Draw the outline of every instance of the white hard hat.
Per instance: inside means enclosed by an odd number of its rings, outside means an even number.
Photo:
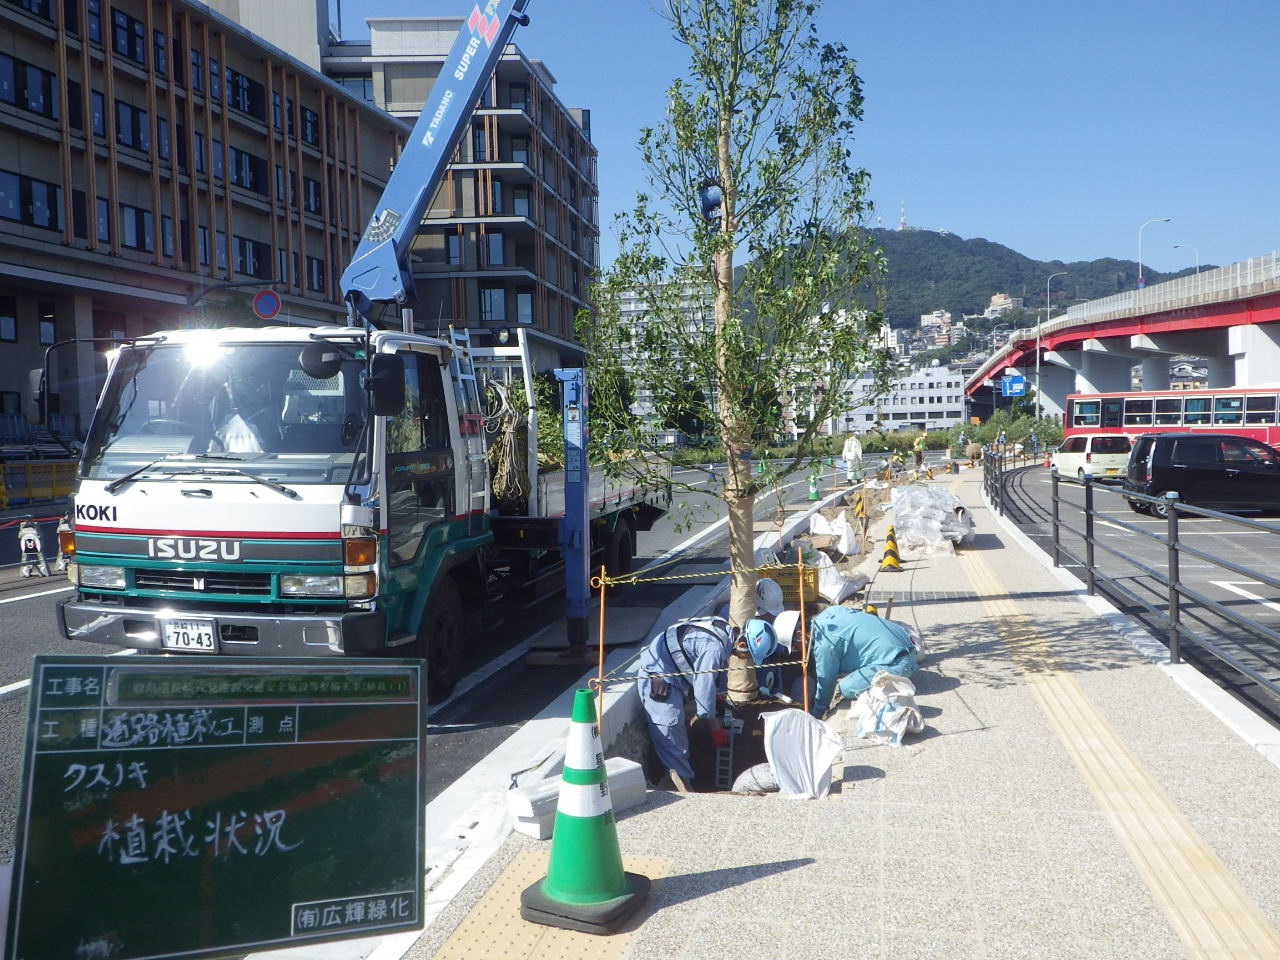
[[[774,617],[783,612],[784,606],[784,600],[782,588],[776,581],[768,578],[762,578],[757,581],[755,589],[758,611]]]
[[[794,634],[800,617],[800,612],[795,610],[785,610],[776,616],[773,626],[778,643],[789,651],[792,647]]]

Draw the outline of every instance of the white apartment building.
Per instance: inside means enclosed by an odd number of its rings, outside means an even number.
[[[864,434],[878,429],[888,433],[901,431],[944,430],[965,422],[964,376],[959,370],[940,365],[912,370],[894,379],[887,394],[877,397],[872,395],[872,380],[865,376],[849,382],[847,390],[853,405],[831,426],[834,434],[856,432]]]

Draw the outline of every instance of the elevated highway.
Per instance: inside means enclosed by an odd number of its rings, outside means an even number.
[[[1031,328],[1012,331],[1006,345],[988,359],[966,383],[965,389],[971,410],[984,418],[1005,402],[1000,394],[1000,379],[1009,372],[1025,376],[1028,388],[1038,388],[1045,416],[1062,416],[1067,394],[1130,389],[1132,366],[1141,364],[1144,388],[1159,389],[1169,387],[1169,360],[1186,354],[1206,360],[1209,387],[1258,386],[1280,383],[1280,252],[1273,253],[1213,270],[1071,306],[1066,313]]]

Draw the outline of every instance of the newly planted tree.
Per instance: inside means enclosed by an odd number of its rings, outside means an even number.
[[[596,287],[597,312],[581,324],[589,352],[596,423],[613,441],[660,458],[664,451],[653,443],[653,424],[677,418],[718,436],[727,453],[727,472],[719,492],[727,504],[732,570],[731,618],[739,625],[754,614],[753,511],[757,494],[806,464],[815,442],[857,401],[848,392],[858,370],[875,373],[878,391],[887,382],[889,362],[878,305],[855,302],[855,287],[876,289],[883,267],[879,252],[862,231],[869,212],[867,173],[854,162],[853,133],[863,109],[861,81],[843,44],[822,41],[816,26],[818,0],[663,0],[660,10],[688,55],[688,70],[670,86],[666,118],[642,131],[639,142],[652,188],[638,196],[634,210],[618,219],[619,255]],[[783,436],[795,443],[794,455],[762,472],[757,465],[766,446]],[[626,469],[643,471],[642,461],[630,460]]]

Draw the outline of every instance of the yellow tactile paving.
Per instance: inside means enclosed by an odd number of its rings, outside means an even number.
[[[1280,936],[1253,904],[1209,846],[1198,837],[1191,825],[1131,752],[1074,678],[1060,667],[1054,654],[1032,623],[1005,594],[1004,586],[981,555],[967,552],[962,559],[969,577],[1032,692],[1100,805],[1155,899],[1191,956],[1203,960],[1280,958]]]
[[[546,876],[550,851],[522,851],[504,871],[434,956],[434,960],[564,960],[611,960],[623,957],[652,905],[646,904],[616,933],[604,936],[561,929],[525,921],[520,914],[520,897],[523,890]],[[660,858],[623,857],[623,866],[626,871],[644,876],[655,882],[670,871],[670,861]]]

